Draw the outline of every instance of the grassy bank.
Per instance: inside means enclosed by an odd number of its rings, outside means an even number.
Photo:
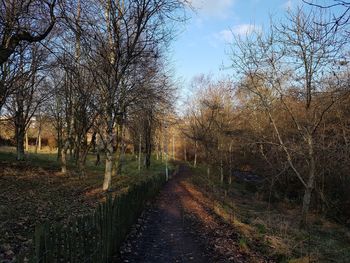
[[[190,178],[191,182],[198,186],[202,189],[206,189],[206,193],[210,199],[214,200],[214,212],[224,220],[232,225],[240,235],[239,245],[247,252],[257,250],[273,258],[278,262],[300,263],[305,262],[349,262],[350,254],[350,229],[326,219],[319,215],[313,213],[310,217],[310,226],[305,229],[299,229],[299,222],[300,208],[285,202],[271,203],[264,201],[259,194],[254,185],[234,180],[231,185],[220,183],[218,171],[213,171],[210,177],[207,176],[205,167],[192,168],[194,176]]]
[[[56,160],[56,153],[28,154],[25,162],[16,162],[14,150],[10,148],[0,148],[0,246],[0,262],[11,262],[17,253],[25,251],[32,245],[35,226],[44,222],[66,223],[78,216],[91,213],[101,201],[105,200],[106,195],[101,189],[103,178],[103,161],[100,166],[94,166],[94,155],[89,155],[87,162],[87,177],[79,179],[74,172],[69,176],[62,176],[59,171],[59,164]],[[117,195],[127,192],[130,187],[164,171],[164,165],[159,161],[153,160],[150,170],[143,169],[139,173],[137,162],[131,155],[127,157],[121,173],[112,179],[112,194]],[[73,163],[69,164],[70,171],[74,171],[75,167]]]

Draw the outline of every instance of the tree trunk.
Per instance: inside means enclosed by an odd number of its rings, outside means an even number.
[[[41,138],[42,140],[41,136],[41,132],[40,132],[38,140],[38,150],[41,151],[42,147],[42,141]]]
[[[95,147],[96,153],[96,157],[95,166],[101,165],[100,164],[100,159],[101,143],[101,137],[97,137],[96,140],[96,149]],[[102,135],[97,135],[100,136]]]
[[[40,152],[41,148],[41,123],[39,123],[38,132],[36,140],[35,151],[36,155],[38,153],[38,149]]]
[[[145,139],[145,165],[148,170],[150,168],[151,160],[152,145],[151,140],[151,124],[149,119],[146,124]]]
[[[121,123],[120,125],[118,124],[116,128],[115,139],[116,137],[115,146],[114,144],[115,151],[115,155],[112,176],[115,175],[120,174],[122,169],[122,150],[123,152],[122,145],[123,141],[122,136],[123,126]]]
[[[168,130],[167,130],[168,128],[166,122],[164,126],[165,127],[164,134],[164,140],[163,144],[164,148],[165,167],[165,171],[166,181],[170,180],[169,179],[168,164]]]
[[[92,140],[91,140],[90,144],[88,144],[87,139],[87,135],[85,134],[83,138],[83,140],[80,147],[79,148],[80,150],[78,162],[79,176],[81,177],[85,177],[86,173],[85,165],[86,163],[86,158],[89,151],[91,147],[95,142],[96,133],[95,132],[92,136]]]
[[[64,146],[62,147],[61,156],[61,173],[65,175],[67,174],[67,154],[69,146],[69,143],[70,145],[68,138],[65,142]]]
[[[173,133],[172,140],[172,159],[175,160],[175,136]]]
[[[222,158],[220,161],[220,181],[222,185],[224,181],[223,163]]]
[[[104,176],[103,189],[104,191],[109,190],[111,186],[111,182],[113,170],[113,148],[109,142],[106,150],[106,157],[105,172]]]
[[[159,159],[159,145],[157,137],[155,140],[155,144],[156,158],[157,162]]]
[[[28,133],[29,132],[25,131],[25,150],[28,154],[29,150],[29,144]]]
[[[105,170],[103,186],[103,190],[105,191],[110,189],[111,187],[111,183],[113,171],[113,167],[115,166],[114,162],[115,163],[113,151],[113,144],[114,138],[113,125],[111,115],[110,118],[108,122],[109,127],[108,128],[108,138],[106,148],[106,159]]]
[[[59,161],[62,157],[62,145],[61,132],[59,131],[57,131],[57,161]]]
[[[23,127],[18,127],[17,125],[16,130],[16,140],[17,146],[16,144],[17,156],[17,160],[19,161],[24,160],[25,153],[24,148],[24,142],[25,132]]]
[[[140,173],[141,169],[141,162],[142,146],[142,136],[140,133],[139,139],[139,143],[138,158],[138,170]]]
[[[193,166],[196,167],[197,163],[197,141],[195,141],[195,147],[194,158],[194,162]]]
[[[305,189],[304,195],[303,199],[302,212],[301,226],[305,226],[307,223],[307,218],[310,206],[312,193],[314,187],[314,183],[316,174],[315,168],[316,170],[315,162],[314,149],[314,145],[313,138],[311,134],[308,134],[307,139],[308,150],[309,160],[309,174],[307,183],[307,187]]]
[[[232,183],[232,140],[229,147],[229,185],[233,184]]]

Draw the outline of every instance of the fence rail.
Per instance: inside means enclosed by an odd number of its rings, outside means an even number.
[[[131,186],[128,191],[120,195],[114,196],[107,196],[106,201],[100,204],[92,214],[78,217],[66,225],[59,224],[53,225],[45,224],[36,226],[34,237],[34,249],[30,255],[22,255],[18,257],[17,262],[22,263],[26,262],[31,263],[46,263],[63,262],[67,263],[96,262],[110,262],[117,253],[130,228],[135,222],[144,208],[145,202],[156,195],[165,182],[165,175],[156,175],[148,178],[141,182]]]

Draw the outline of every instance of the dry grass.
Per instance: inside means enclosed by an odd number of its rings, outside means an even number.
[[[348,263],[350,256],[350,230],[346,227],[321,217],[320,215],[312,214],[309,219],[310,225],[308,229],[299,229],[299,222],[300,208],[281,202],[282,203],[272,205],[260,199],[257,194],[251,191],[242,183],[235,182],[230,187],[226,186],[222,186],[218,180],[219,176],[214,176],[209,180],[201,168],[194,169],[195,175],[192,179],[192,182],[207,190],[206,193],[211,199],[216,200],[214,209],[217,215],[234,226],[239,233],[248,242],[241,242],[248,247],[245,249],[260,249],[262,253],[273,257],[278,262],[340,262]]]

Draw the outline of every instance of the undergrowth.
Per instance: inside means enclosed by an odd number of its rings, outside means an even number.
[[[194,174],[190,181],[202,189],[206,189],[206,193],[210,199],[215,201],[215,213],[235,228],[240,235],[239,246],[245,250],[257,250],[266,255],[273,258],[278,262],[294,263],[311,262],[330,262],[345,263],[349,262],[350,254],[350,230],[346,227],[326,219],[320,215],[314,214],[310,214],[310,223],[308,227],[304,229],[299,229],[299,223],[300,207],[281,202],[272,204],[262,200],[256,189],[247,183],[234,180],[230,186],[228,183],[221,184],[220,179],[219,171],[212,171],[208,178],[205,166],[200,166],[192,169]]]

